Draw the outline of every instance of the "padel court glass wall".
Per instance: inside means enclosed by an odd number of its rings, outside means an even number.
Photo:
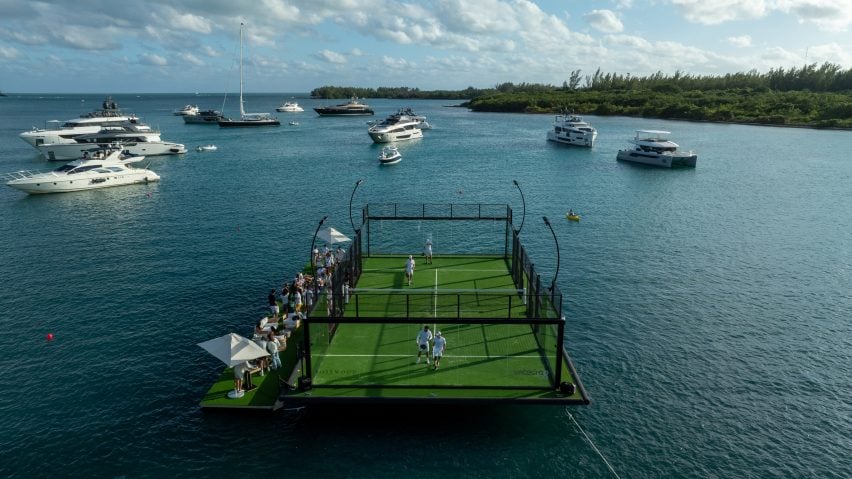
[[[301,384],[316,388],[450,388],[512,390],[554,390],[573,382],[563,344],[565,320],[562,314],[562,292],[544,287],[516,233],[508,205],[478,204],[369,204],[363,208],[362,222],[343,261],[335,266],[330,288],[320,291],[305,326],[304,340],[301,346],[302,368]],[[448,343],[438,370],[426,362],[428,356],[422,353],[419,362],[416,336],[427,325],[434,336],[439,330]],[[411,287],[407,283],[404,270],[408,255],[414,256],[417,265]],[[436,253],[432,264],[426,264],[423,251],[426,240],[432,241]]]

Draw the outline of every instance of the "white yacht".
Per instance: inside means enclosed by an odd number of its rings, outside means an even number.
[[[128,154],[153,156],[158,155],[169,155],[186,153],[186,147],[182,144],[162,141],[159,133],[151,129],[146,125],[139,127],[135,125],[101,127],[97,133],[75,136],[71,142],[67,142],[37,145],[37,149],[49,160],[69,160],[80,158],[84,153],[93,149],[117,145]]]
[[[384,143],[422,138],[423,134],[419,127],[420,121],[402,113],[398,113],[390,116],[381,122],[372,124],[368,129],[368,133],[375,143]]]
[[[667,139],[671,132],[655,130],[637,130],[635,138],[631,142],[634,146],[618,151],[617,160],[671,168],[677,166],[696,167],[697,157],[692,151],[686,152],[678,151],[679,145]]]
[[[35,172],[23,171],[7,174],[7,185],[31,194],[69,192],[159,181],[160,177],[155,173],[147,169],[128,167],[129,163],[141,161],[145,157],[126,157],[120,149],[111,150],[105,149],[92,152],[91,156],[87,153],[84,157],[71,162],[55,170],[41,173]]]
[[[385,165],[390,164],[394,164],[400,162],[402,158],[401,154],[395,146],[387,146],[383,148],[381,153],[378,157],[379,163]]]
[[[214,124],[218,125],[218,121],[224,118],[218,110],[209,110],[200,111],[194,115],[184,115],[183,119],[186,124]]]
[[[402,108],[395,113],[391,115],[384,121],[387,122],[397,122],[403,115],[409,119],[416,121],[419,129],[423,130],[432,129],[432,127],[428,122],[425,116],[414,113],[412,109],[407,107],[408,108]],[[367,121],[368,126],[374,126],[381,123],[379,120]]]
[[[54,120],[48,121],[45,129],[34,128],[30,131],[23,132],[18,136],[32,146],[36,147],[41,144],[71,142],[75,136],[97,133],[103,126],[127,124],[143,125],[136,116],[122,113],[111,97],[107,97],[102,104],[103,108],[64,122]]]
[[[182,109],[176,110],[173,113],[178,116],[193,116],[199,114],[199,107],[196,105],[186,104]]]
[[[597,131],[579,116],[572,114],[560,114],[555,116],[553,127],[547,134],[547,140],[565,144],[589,147],[593,146],[597,135]]]
[[[297,102],[285,102],[280,106],[276,108],[276,111],[281,112],[302,112],[305,110],[300,106],[299,106]]]

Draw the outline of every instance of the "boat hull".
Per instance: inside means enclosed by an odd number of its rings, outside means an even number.
[[[159,181],[160,177],[151,170],[141,170],[120,174],[116,174],[105,176],[76,178],[72,179],[58,176],[52,177],[48,176],[28,178],[23,180],[15,180],[7,182],[7,186],[32,194],[41,194],[71,192],[105,188],[135,184],[144,184]]]
[[[280,126],[280,121],[276,119],[272,120],[222,120],[218,121],[219,127],[257,127],[276,126]]]
[[[400,162],[402,158],[401,155],[396,155],[398,156],[386,158],[380,158],[379,160],[381,165],[388,165],[395,164]]]
[[[648,153],[631,150],[620,150],[617,155],[617,160],[653,166],[669,168],[676,167],[695,167],[697,163],[697,155],[693,154],[689,155],[671,155]]]
[[[374,111],[372,109],[356,110],[350,110],[331,108],[314,108],[315,112],[322,116],[365,116],[374,115]]]
[[[98,148],[106,148],[111,145],[107,143],[77,143],[73,144],[57,144],[41,145],[37,148],[48,160],[55,161],[64,161],[77,159],[82,157],[85,153]],[[137,142],[120,144],[121,149],[131,155],[136,156],[147,156],[170,155],[181,154],[186,153],[186,147],[182,144],[163,142],[154,143],[152,142]]]
[[[384,132],[368,131],[369,135],[375,143],[388,143],[418,139],[423,137],[422,131],[418,129],[408,129],[398,132]]]
[[[562,133],[558,134],[552,130],[547,133],[547,140],[563,144],[585,147],[593,147],[597,134],[596,132],[591,134],[587,133],[582,134],[570,133]]]
[[[222,116],[212,116],[202,115],[198,114],[200,115],[183,116],[184,122],[187,124],[218,124],[218,122],[224,119]]]

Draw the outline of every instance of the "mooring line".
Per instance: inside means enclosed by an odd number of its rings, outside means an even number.
[[[567,414],[572,421],[588,442],[610,470],[614,477],[621,479],[613,467],[580,425],[579,424],[574,417],[570,412],[566,410]]]

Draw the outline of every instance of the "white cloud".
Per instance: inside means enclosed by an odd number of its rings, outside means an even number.
[[[417,65],[402,58],[394,58],[387,56],[382,56],[382,63],[385,67],[397,70],[406,71],[410,71],[415,68]]]
[[[347,58],[342,54],[325,49],[320,51],[315,54],[315,57],[323,61],[334,64],[343,64],[347,62]]]
[[[766,0],[670,0],[672,4],[678,6],[688,20],[697,23],[712,25],[734,20],[757,18],[764,16],[768,12]]]
[[[203,45],[201,48],[201,52],[207,56],[210,57],[217,57],[221,55],[222,54],[210,46],[208,45]]]
[[[848,0],[776,0],[778,9],[786,13],[790,12],[798,16],[800,22],[809,22],[815,24],[820,29],[833,32],[846,31],[850,24],[852,24],[852,6]]]
[[[355,48],[350,51],[349,55],[355,57],[359,57],[364,55],[364,54],[359,48]]]
[[[687,20],[696,23],[711,25],[731,21],[754,19],[764,17],[770,13],[776,11],[786,14],[792,14],[802,23],[812,23],[822,30],[827,31],[845,31],[852,22],[852,6],[848,0],[696,0],[667,0],[677,6]]]
[[[16,49],[12,47],[5,47],[0,44],[0,58],[12,60],[18,58],[20,55]]]
[[[584,15],[585,20],[594,28],[605,33],[618,33],[624,30],[623,24],[611,10],[594,10]]]
[[[168,61],[163,57],[159,55],[151,53],[147,53],[139,55],[139,62],[143,64],[157,66],[164,66],[168,64]]]
[[[203,66],[205,65],[204,61],[203,61],[194,55],[190,53],[181,53],[179,56],[183,61],[191,64],[195,66]]]
[[[727,39],[728,43],[734,46],[739,47],[749,47],[752,43],[752,38],[748,35],[743,35],[739,36],[729,37]]]
[[[852,52],[836,43],[832,43],[814,46],[810,47],[807,52],[808,56],[807,61],[810,63],[818,63],[829,62],[844,65],[848,65],[852,64]]]
[[[179,30],[183,30],[203,34],[209,34],[212,30],[211,22],[203,17],[191,14],[176,14],[171,17],[169,22],[172,27]]]

